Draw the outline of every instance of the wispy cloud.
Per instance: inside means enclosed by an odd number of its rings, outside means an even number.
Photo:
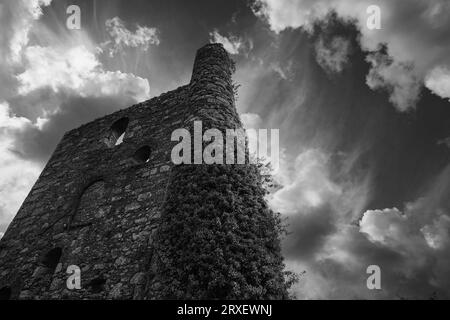
[[[138,48],[142,48],[142,50],[147,51],[150,45],[160,45],[159,31],[157,28],[142,26],[138,25],[135,31],[133,32],[126,28],[125,23],[118,17],[114,17],[105,21],[105,25],[108,33],[112,40],[106,42],[102,45],[105,46],[113,45],[109,50],[110,55],[114,56],[117,52],[122,51],[124,47]]]
[[[0,22],[2,31],[0,37],[0,52],[3,58],[10,63],[19,61],[21,52],[24,46],[26,46],[29,40],[29,32],[33,21],[39,19],[42,14],[42,7],[49,6],[52,0],[31,0],[27,1],[23,0],[18,0],[13,4],[9,3],[5,3],[0,10]]]
[[[227,51],[231,54],[235,55],[241,53],[248,53],[248,51],[252,49],[252,45],[251,41],[245,41],[243,38],[232,35],[226,36],[221,35],[217,30],[213,30],[210,34],[210,41],[214,43],[221,43]]]
[[[260,116],[258,114],[252,113],[242,113],[244,114],[240,114],[240,118],[243,124],[244,128],[251,128],[255,129],[260,128],[262,124],[262,120]]]
[[[321,37],[316,41],[315,45],[316,59],[319,64],[324,69],[329,72],[341,72],[349,60],[350,46],[350,42],[349,40],[339,36],[335,36],[329,42],[322,37]]]

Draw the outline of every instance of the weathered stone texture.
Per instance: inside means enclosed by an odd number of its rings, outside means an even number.
[[[11,298],[32,299],[97,299],[146,299],[149,283],[153,286],[158,285],[150,281],[157,269],[153,258],[153,236],[157,229],[170,180],[173,166],[170,158],[172,148],[177,142],[171,142],[171,134],[175,129],[191,126],[194,120],[201,120],[209,126],[222,129],[242,127],[235,109],[231,74],[234,65],[221,45],[209,44],[198,51],[190,84],[157,97],[95,120],[65,134],[0,242],[0,290]],[[81,290],[68,290],[66,286],[68,265],[78,265],[81,269]],[[125,127],[123,142],[118,145],[113,145]],[[147,153],[146,145],[150,151],[148,161],[144,163]]]
[[[175,90],[96,120],[66,133],[61,141],[0,242],[0,288],[11,288],[11,298],[35,299],[58,298],[142,298],[151,250],[151,233],[157,228],[161,205],[164,200],[171,166],[170,155],[174,142],[170,141],[172,131],[179,128],[190,111],[187,101],[190,87],[184,86]],[[109,144],[112,123],[124,117],[130,119],[122,143],[116,146]],[[81,268],[82,290],[66,290],[67,269],[68,265],[77,265]],[[54,248],[62,248],[62,253],[54,270],[44,265],[45,255]],[[149,146],[151,150],[149,162],[139,163],[134,159],[134,154],[141,146]]]

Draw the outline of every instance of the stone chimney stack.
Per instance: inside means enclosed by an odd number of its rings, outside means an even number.
[[[241,127],[241,124],[235,108],[234,93],[232,79],[232,75],[234,71],[234,63],[231,59],[226,51],[221,44],[208,44],[198,50],[196,56],[190,84],[190,107],[194,110],[194,114],[196,118],[204,123],[204,128],[213,127],[219,129],[225,129]]]

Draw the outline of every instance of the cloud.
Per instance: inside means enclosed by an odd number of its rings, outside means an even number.
[[[446,137],[448,138],[441,139],[436,143],[439,145],[443,145],[441,144],[445,145],[450,148],[450,137]]]
[[[366,234],[371,241],[385,244],[393,240],[397,240],[402,233],[406,218],[396,207],[391,209],[377,210],[369,210],[365,212],[360,222],[360,231]]]
[[[1,198],[0,203],[0,226],[3,232],[6,230],[6,226],[13,217],[31,188],[32,185],[39,175],[41,168],[30,161],[23,161],[19,160],[12,154],[5,154],[5,151],[2,147],[3,156],[0,162],[0,172],[2,175],[2,183],[0,189],[0,194]]]
[[[120,95],[133,97],[137,101],[148,99],[150,87],[147,80],[136,76],[118,71],[105,71],[94,53],[89,51],[82,45],[58,48],[52,47],[48,47],[30,46],[25,49],[25,58],[28,68],[22,73],[16,76],[20,85],[17,92],[21,95],[26,95],[35,90],[48,87],[56,93],[62,89],[71,90],[83,97],[91,96],[92,97]]]
[[[0,65],[0,98],[5,99],[11,95],[15,89],[17,80],[14,77],[15,70],[21,66],[22,50],[29,42],[29,34],[32,30],[31,25],[37,21],[42,14],[42,7],[50,5],[50,1],[34,0],[19,0],[15,1],[5,1],[0,4],[0,28],[2,31],[0,34]]]
[[[386,55],[377,52],[372,54],[367,55],[366,60],[370,63],[372,67],[366,77],[366,82],[369,87],[373,89],[386,88],[390,94],[389,100],[396,106],[399,111],[406,111],[412,109],[418,101],[421,88],[421,83],[414,73],[414,69],[412,65],[393,61]]]
[[[362,176],[349,175],[355,155],[349,154],[345,155],[341,166],[334,161],[335,157],[319,149],[306,149],[297,155],[292,162],[286,157],[282,159],[279,172],[275,177],[282,187],[272,193],[268,198],[270,206],[288,220],[288,233],[282,244],[287,267],[298,273],[306,272],[292,290],[299,299],[365,299],[428,298],[435,294],[441,298],[450,297],[448,264],[450,260],[450,201],[447,196],[450,191],[450,166],[448,166],[431,181],[427,190],[414,201],[404,204],[403,208],[365,209],[370,201],[372,180],[370,174]],[[382,290],[370,290],[366,287],[367,267],[374,264],[380,266],[382,274]]]
[[[159,30],[156,28],[151,28],[144,26],[140,26],[138,25],[135,32],[130,31],[126,28],[124,22],[117,16],[110,19],[106,20],[105,25],[108,33],[112,39],[112,47],[109,52],[110,56],[114,56],[117,52],[122,50],[125,47],[137,48],[140,47],[145,51],[147,51],[150,45],[160,45]],[[110,41],[103,44],[106,45],[110,45]]]
[[[436,249],[441,249],[447,247],[450,239],[449,235],[450,227],[450,217],[446,215],[440,215],[429,225],[427,225],[420,229],[424,236],[427,243],[431,248]]]
[[[227,51],[231,54],[235,55],[240,53],[247,52],[251,50],[253,45],[251,41],[244,41],[242,38],[231,35],[227,37],[220,34],[217,30],[213,30],[210,34],[210,42],[215,43],[221,43]]]
[[[2,178],[0,185],[0,233],[4,232],[7,225],[19,208],[23,200],[31,188],[32,185],[37,178],[41,170],[41,166],[31,161],[19,158],[10,150],[14,146],[15,140],[10,130],[21,131],[34,127],[28,119],[11,115],[11,110],[7,102],[0,102],[0,108],[0,174]]]
[[[38,19],[42,14],[42,7],[50,5],[51,0],[18,0],[16,1],[7,1],[1,4],[0,11],[0,23],[2,31],[0,37],[0,53],[3,58],[10,63],[19,61],[22,48],[27,44],[29,40],[28,35],[33,21]]]
[[[450,4],[444,0],[418,1],[398,1],[380,0],[375,4],[379,6],[381,13],[381,29],[370,30],[367,26],[369,15],[366,11],[373,1],[365,0],[356,2],[344,0],[295,1],[257,0],[253,11],[260,17],[266,20],[273,31],[278,33],[290,28],[302,28],[312,33],[315,23],[328,19],[331,12],[336,12],[340,18],[354,23],[360,32],[359,43],[362,49],[369,54],[368,60],[372,66],[367,82],[374,89],[386,86],[390,94],[390,100],[400,112],[414,108],[420,94],[420,86],[424,85],[440,97],[448,98],[447,84],[450,61],[448,54],[450,47],[450,43],[444,40],[450,36],[450,22],[447,16],[450,9]],[[383,45],[387,50],[383,53],[393,61],[389,63],[375,54],[379,53]]]
[[[432,292],[438,292],[441,298],[448,298],[450,294],[448,277],[450,273],[447,266],[450,261],[450,202],[447,198],[450,191],[450,166],[447,166],[433,182],[430,189],[421,197],[410,203],[406,203],[402,212],[396,208],[366,211],[360,221],[360,232],[366,235],[368,240],[375,245],[385,250],[389,250],[397,255],[399,259],[396,268],[398,274],[395,279],[390,279],[391,283],[386,283],[389,289],[396,287],[401,289],[405,297],[418,298],[417,286],[421,288],[424,295],[420,298],[429,298]],[[407,279],[412,283],[402,283],[402,279]],[[381,259],[378,263],[385,263]]]
[[[436,94],[441,97],[450,99],[450,67],[444,67],[438,66],[433,69],[426,75],[425,82],[426,87]]]
[[[244,114],[240,114],[240,118],[243,124],[244,128],[251,128],[256,129],[261,128],[262,121],[261,117],[257,114],[253,113],[242,113]]]
[[[310,149],[298,155],[291,166],[284,161],[283,165],[284,171],[279,174],[278,178],[284,187],[274,193],[270,199],[269,203],[281,213],[287,215],[292,215],[313,208],[319,208],[332,198],[337,197],[344,191],[328,177],[330,174],[328,166],[329,157],[319,150],[314,149]]]
[[[350,41],[344,37],[336,36],[331,39],[331,41],[326,41],[322,36],[317,40],[315,44],[316,59],[319,65],[325,70],[331,73],[334,72],[338,73],[342,71],[344,67],[348,62],[350,50]]]
[[[380,244],[389,248],[403,253],[408,252],[412,255],[419,252],[421,247],[423,247],[425,240],[415,227],[409,216],[403,213],[396,208],[386,208],[388,209],[376,210],[369,210],[365,212],[359,224],[360,228],[360,232],[364,233],[371,242],[375,244]]]
[[[292,61],[291,61],[285,66],[283,66],[279,63],[273,62],[269,64],[269,68],[279,75],[281,79],[288,80],[291,78],[292,74],[291,69],[292,65]]]
[[[282,242],[283,251],[288,269],[292,270],[298,273],[306,272],[293,290],[298,299],[321,299],[335,297],[334,286],[348,289],[349,283],[336,285],[333,279],[337,279],[340,275],[335,275],[325,270],[333,264],[333,268],[341,268],[348,263],[343,255],[339,255],[339,258],[329,258],[329,251],[337,252],[329,249],[331,238],[342,232],[342,226],[352,226],[355,216],[362,208],[370,196],[367,180],[363,177],[349,181],[338,182],[333,179],[332,156],[319,149],[306,149],[297,155],[292,162],[286,157],[281,159],[280,168],[274,179],[283,186],[268,197],[269,204],[275,210],[281,213],[288,224],[288,234]]]

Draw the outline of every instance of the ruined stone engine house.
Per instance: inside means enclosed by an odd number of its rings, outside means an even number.
[[[219,44],[209,44],[198,50],[190,83],[151,99],[92,121],[68,132],[64,135],[0,242],[0,297],[7,299],[146,299],[152,278],[158,271],[153,260],[154,235],[157,231],[174,166],[171,161],[171,150],[175,143],[171,141],[171,134],[176,128],[187,127],[195,120],[202,120],[220,128],[242,128],[235,106],[231,76],[234,66],[226,51]],[[80,266],[82,289],[70,291],[65,284],[69,275],[65,272],[70,265]]]

